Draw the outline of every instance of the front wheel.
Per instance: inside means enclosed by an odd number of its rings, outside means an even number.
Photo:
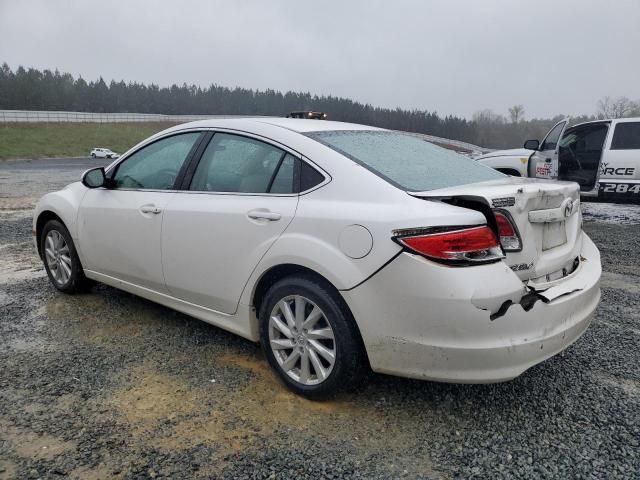
[[[286,385],[296,393],[314,399],[322,398],[358,384],[366,377],[366,360],[357,327],[344,302],[330,285],[311,277],[301,275],[288,277],[274,284],[267,293],[260,309],[260,329],[261,343],[270,364]]]
[[[91,153],[91,157],[95,159],[96,158],[96,154],[95,153]]]
[[[59,220],[50,220],[45,225],[42,231],[40,242],[42,256],[46,272],[51,283],[59,290],[66,293],[74,293],[87,290],[93,283],[86,278],[70,234],[64,225]]]

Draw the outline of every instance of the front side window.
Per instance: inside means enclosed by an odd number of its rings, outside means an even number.
[[[197,191],[247,193],[293,193],[293,173],[295,158],[276,147],[254,139],[226,133],[216,133],[205,150],[195,172],[189,190]]]
[[[548,133],[539,149],[541,151],[555,150],[560,136],[566,123],[567,122],[562,122],[558,124]]]
[[[640,122],[624,122],[616,125],[610,149],[614,150],[640,149]]]
[[[113,179],[116,188],[138,189],[168,190],[173,189],[179,172],[200,134],[199,131],[171,136],[157,141],[137,151],[128,157],[118,166]]]
[[[425,191],[503,178],[504,174],[468,158],[411,135],[396,132],[363,130],[361,131],[328,131],[312,132],[307,135],[366,167],[396,186],[409,191]]]

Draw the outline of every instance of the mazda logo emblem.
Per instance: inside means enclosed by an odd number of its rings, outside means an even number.
[[[574,205],[573,201],[569,199],[566,203],[564,210],[564,216],[568,218],[572,213],[573,211]]]

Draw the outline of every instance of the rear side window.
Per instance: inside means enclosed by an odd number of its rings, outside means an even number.
[[[627,122],[616,124],[611,146],[611,150],[640,149],[640,122]]]
[[[409,191],[425,191],[504,178],[504,174],[468,158],[413,136],[397,132],[361,130],[363,131],[330,131],[312,132],[307,135],[362,165],[396,186]]]
[[[300,181],[300,191],[303,192],[312,188],[320,184],[325,180],[324,176],[312,167],[305,162],[301,162]]]

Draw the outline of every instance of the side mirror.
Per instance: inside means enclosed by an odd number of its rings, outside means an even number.
[[[88,188],[94,188],[105,187],[107,182],[106,176],[105,172],[104,167],[98,167],[86,171],[82,176],[81,180],[84,186]]]
[[[524,147],[525,149],[534,150],[538,150],[540,143],[538,140],[527,140],[526,142],[525,140]]]

